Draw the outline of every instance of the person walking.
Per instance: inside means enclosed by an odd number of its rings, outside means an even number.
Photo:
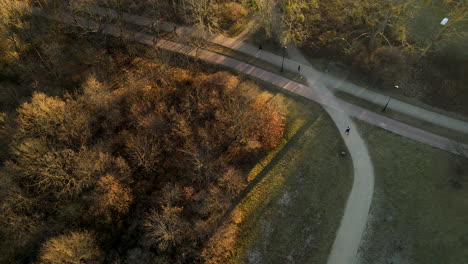
[[[299,66],[298,64],[298,72],[300,72],[301,68],[300,64]]]
[[[350,127],[348,126],[345,131],[346,134],[349,135],[350,129]]]
[[[262,48],[262,44],[259,44],[259,50],[262,50],[263,46]]]

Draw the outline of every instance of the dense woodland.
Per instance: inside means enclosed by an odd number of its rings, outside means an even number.
[[[80,13],[95,4],[192,25],[199,25],[213,31],[224,31],[250,18],[255,18],[271,38],[281,44],[293,42],[317,53],[342,54],[358,67],[372,73],[372,78],[393,81],[392,77],[411,67],[410,74],[420,70],[440,81],[442,91],[463,96],[463,69],[447,73],[437,67],[425,68],[414,59],[420,56],[433,66],[438,64],[436,39],[428,46],[419,46],[406,35],[406,28],[393,23],[401,14],[409,14],[416,1],[388,1],[366,0],[353,1],[255,0],[233,1],[192,0],[132,1],[128,0],[38,1],[0,0],[0,263],[203,263],[212,261],[217,253],[216,246],[208,245],[211,236],[224,219],[233,201],[247,184],[245,174],[251,164],[281,140],[286,121],[278,106],[263,98],[257,84],[184,57],[129,43],[123,39],[111,38],[76,27],[70,27],[32,14],[32,6]],[[464,18],[467,7],[461,1],[445,1],[457,12]]]
[[[206,65],[178,56],[94,34],[82,35],[79,29],[63,27],[50,21],[31,17],[24,13],[25,17],[10,17],[12,27],[1,28],[13,39],[3,38],[2,69],[1,140],[2,144],[0,178],[0,263],[196,263],[211,259],[210,250],[201,251],[222,220],[232,202],[246,184],[245,173],[256,158],[277,145],[283,134],[285,120],[275,105],[265,99],[256,84],[225,72],[217,72]],[[18,8],[29,8],[16,1]]]
[[[80,92],[57,97],[38,92],[33,93],[31,101],[21,104],[8,134],[11,138],[9,158],[1,169],[2,181],[2,236],[9,238],[2,241],[2,257],[24,261],[36,254],[40,263],[73,263],[78,259],[85,258],[87,263],[97,263],[101,260],[119,259],[121,253],[129,259],[155,259],[156,263],[193,261],[199,258],[197,252],[215,228],[232,200],[241,190],[246,182],[243,171],[248,161],[264,151],[275,146],[281,137],[284,125],[281,117],[270,104],[253,96],[258,88],[250,82],[241,82],[229,73],[197,74],[178,68],[171,68],[163,75],[155,62],[134,62],[130,68],[124,68],[118,85],[110,87],[108,83],[99,81],[92,75],[88,77]],[[63,254],[67,250],[74,250],[73,254]]]

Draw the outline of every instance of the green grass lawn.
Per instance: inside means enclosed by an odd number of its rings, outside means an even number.
[[[468,263],[468,160],[396,135],[376,127],[357,121],[361,132],[368,145],[375,170],[376,177],[374,199],[371,207],[370,218],[363,246],[360,251],[362,263],[366,264],[385,263],[404,264],[408,263],[419,264],[455,264]]]
[[[404,18],[404,23],[409,26],[410,38],[420,45],[427,45],[434,36],[438,33],[442,26],[439,24],[444,17],[449,17],[450,9],[447,5],[442,4],[442,0],[434,0],[427,4],[421,4],[420,8],[413,9],[413,14]],[[468,39],[465,37],[464,39],[460,38],[450,37],[435,44],[435,46],[444,52],[455,52],[463,54],[464,56],[468,56]],[[452,28],[455,30],[461,32],[466,32],[468,29],[468,23],[459,23]],[[422,3],[425,1],[419,0]]]
[[[341,158],[338,154],[345,146],[334,124],[323,109],[319,105],[278,93],[275,97],[281,97],[289,112],[287,129],[285,139],[279,147],[268,155],[253,168],[249,174],[250,184],[248,192],[236,208],[242,212],[243,221],[240,222],[235,244],[234,254],[228,263],[326,263],[344,208],[352,183],[352,162],[350,158]]]

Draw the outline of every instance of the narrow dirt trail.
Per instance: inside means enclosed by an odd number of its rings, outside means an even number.
[[[346,113],[327,106],[323,106],[338,128],[352,158],[354,171],[354,181],[335,240],[328,259],[328,264],[352,264],[356,263],[356,256],[366,225],[374,189],[374,171],[368,151],[365,143],[351,118]],[[323,92],[333,101],[335,97],[326,85],[321,81],[314,78],[315,74],[306,70],[302,72],[306,79],[309,85]],[[288,49],[289,57],[305,65],[312,67],[298,49],[291,45]],[[349,125],[351,131],[348,136],[344,132]]]

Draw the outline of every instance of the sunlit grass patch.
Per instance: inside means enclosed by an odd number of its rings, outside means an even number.
[[[341,159],[338,154],[344,145],[334,124],[325,112],[319,105],[302,101],[285,96],[284,100],[288,110],[288,122],[283,140],[280,145],[269,153],[252,168],[248,175],[249,183],[238,204],[231,213],[230,218],[218,231],[217,235],[236,233],[234,240],[229,240],[230,245],[224,248],[228,253],[222,263],[242,263],[256,254],[259,248],[263,248],[257,255],[265,263],[323,263],[327,258],[337,230],[352,182],[352,164],[350,158]],[[293,255],[288,257],[292,251]]]

